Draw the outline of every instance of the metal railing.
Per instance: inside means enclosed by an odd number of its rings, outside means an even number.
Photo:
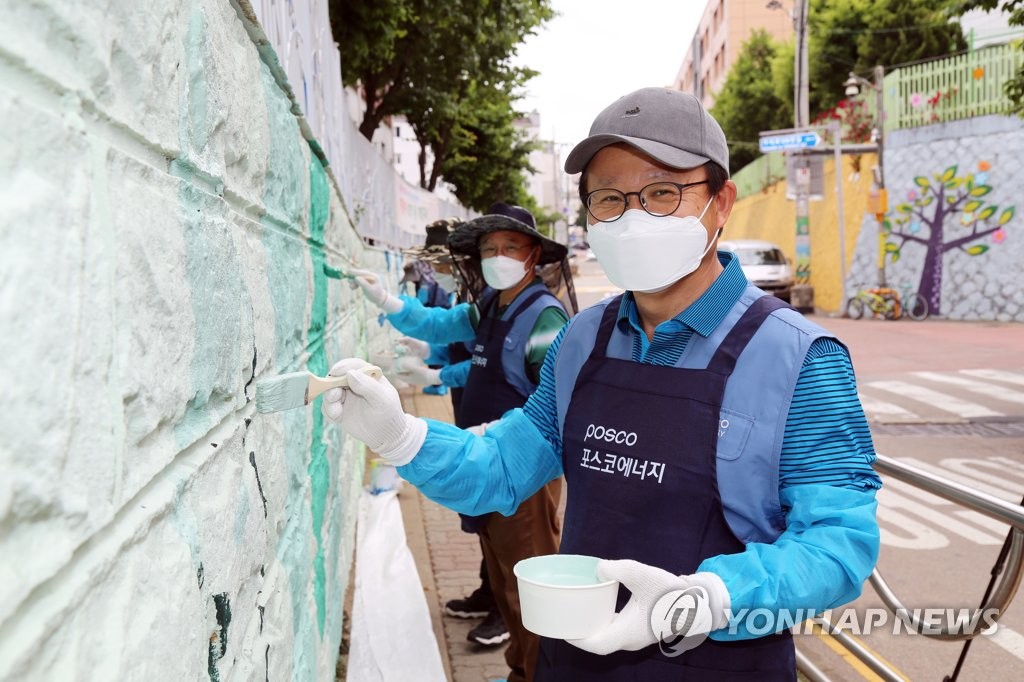
[[[985,621],[987,625],[994,624],[1011,603],[1024,576],[1024,507],[1007,502],[994,496],[916,467],[902,463],[888,456],[878,455],[874,466],[877,471],[1011,526],[1006,562],[998,583],[987,595],[985,603],[972,614],[972,622],[982,622],[973,618],[982,613],[992,614]],[[876,568],[870,578],[871,583],[887,608],[914,632],[943,641],[959,641],[971,639],[983,633],[985,629],[963,630],[945,628],[922,622],[916,610],[907,608],[896,595]],[[826,618],[816,617],[811,620],[859,660],[884,680],[898,681],[904,679],[896,671],[849,635],[834,627]],[[827,682],[828,678],[804,654],[797,653],[797,668],[813,682]]]

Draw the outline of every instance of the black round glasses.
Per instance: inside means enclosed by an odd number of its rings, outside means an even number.
[[[612,188],[594,190],[586,195],[587,210],[593,218],[601,222],[613,222],[622,216],[626,210],[630,196],[637,196],[641,207],[652,216],[661,217],[674,213],[680,206],[684,192],[688,188],[708,183],[707,179],[691,183],[657,182],[646,186],[637,192],[624,192]]]

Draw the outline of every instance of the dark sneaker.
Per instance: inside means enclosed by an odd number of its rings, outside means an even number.
[[[495,607],[493,597],[479,589],[479,588],[466,598],[449,600],[445,605],[445,611],[448,615],[460,618],[482,618],[488,615]]]
[[[484,646],[496,646],[510,639],[510,634],[499,612],[496,609],[491,611],[481,623],[468,632],[467,640],[477,643]]]

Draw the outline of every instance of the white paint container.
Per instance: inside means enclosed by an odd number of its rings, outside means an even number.
[[[517,578],[523,624],[526,629],[538,635],[561,639],[578,639],[592,635],[610,623],[614,615],[619,583],[615,581],[599,581],[596,570],[599,558],[580,555],[544,555],[519,561],[513,568]]]

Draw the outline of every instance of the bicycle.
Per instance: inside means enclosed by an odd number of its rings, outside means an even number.
[[[903,313],[912,320],[919,321],[926,319],[930,313],[930,307],[927,300],[919,293],[911,289],[911,284],[904,282],[899,285],[899,288],[902,293],[899,298],[901,308]]]
[[[892,320],[900,318],[901,310],[898,291],[886,287],[864,288],[859,286],[856,292],[849,300],[846,307],[846,316],[852,319],[861,319],[866,311],[870,311],[873,317],[881,317]]]

